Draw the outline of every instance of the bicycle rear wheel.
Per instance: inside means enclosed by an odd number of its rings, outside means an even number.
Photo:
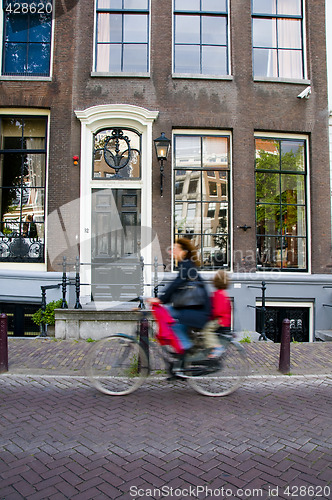
[[[89,356],[89,376],[94,386],[103,393],[109,395],[124,395],[129,394],[137,389],[144,381],[148,374],[148,363],[146,355],[139,343],[131,337],[123,334],[117,334],[97,341],[92,347]]]
[[[189,376],[187,379],[188,383],[199,393],[208,396],[225,396],[233,392],[237,389],[248,372],[248,367],[245,349],[237,342],[232,340],[226,343],[226,350],[219,359],[214,362],[210,362],[206,367],[202,366],[200,371],[199,363],[189,359],[186,364],[185,371]],[[209,369],[211,373],[206,373]]]

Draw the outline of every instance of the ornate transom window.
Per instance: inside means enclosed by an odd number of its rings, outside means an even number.
[[[141,148],[141,136],[137,133],[128,129],[113,128],[111,129],[104,129],[97,132],[94,136],[94,149],[93,172],[93,179],[141,179],[141,173],[140,152]]]

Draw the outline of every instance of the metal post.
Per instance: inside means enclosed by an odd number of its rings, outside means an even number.
[[[74,308],[75,309],[82,309],[82,305],[80,303],[80,269],[79,256],[77,256],[76,259],[75,269],[76,273],[75,278],[75,286],[76,298],[76,302]]]
[[[267,341],[267,339],[265,331],[265,316],[266,312],[265,301],[265,297],[266,285],[265,281],[262,281],[262,309],[261,307],[262,315],[262,330],[259,339],[260,340],[264,339],[263,340]]]
[[[61,309],[68,308],[68,306],[66,300],[66,289],[67,285],[66,266],[66,256],[64,256],[63,259],[62,268],[63,266],[62,283],[62,300]]]
[[[284,319],[282,323],[281,345],[280,346],[279,369],[281,373],[285,374],[290,372],[290,319]]]
[[[148,320],[146,316],[147,312],[144,312],[142,317],[140,321],[140,326],[139,343],[146,355],[148,363],[148,367],[149,365],[149,324]]]
[[[140,279],[140,296],[139,300],[140,300],[139,308],[141,309],[145,309],[143,298],[144,294],[144,260],[143,256],[140,256],[140,266],[141,270]]]
[[[153,289],[154,293],[154,297],[157,297],[158,295],[158,258],[156,255],[154,258],[154,287]]]
[[[41,313],[40,332],[40,336],[42,337],[46,337],[46,330],[44,320],[44,316],[46,308],[46,286],[41,286],[42,294]]]
[[[3,373],[8,371],[8,323],[7,315],[3,313],[1,314],[0,315],[0,373]]]

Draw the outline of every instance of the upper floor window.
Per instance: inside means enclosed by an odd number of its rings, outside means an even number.
[[[45,193],[46,155],[46,133],[47,117],[13,116],[1,116],[0,121],[0,261],[29,262],[44,262]]]
[[[257,245],[257,263],[259,269],[270,270],[299,270],[306,271],[308,264],[307,253],[307,176],[306,139],[256,137],[256,223]]]
[[[174,73],[183,74],[213,75],[224,76],[229,74],[228,50],[228,23],[227,0],[174,0]]]
[[[95,72],[112,73],[147,73],[149,70],[149,0],[97,0],[97,15]]]
[[[174,206],[173,210],[174,218],[174,240],[182,236],[193,240],[199,251],[203,269],[229,268],[230,262],[229,248],[230,244],[230,137],[225,135],[188,135],[178,133],[174,135],[175,158],[173,178],[174,186]],[[212,172],[214,180],[210,181]]]
[[[11,0],[3,0],[3,18],[4,22],[3,37],[2,75],[13,76],[39,76],[44,77],[50,75],[51,39],[52,23],[52,0],[38,0],[38,3],[31,0],[27,0],[24,3]]]
[[[254,77],[266,77],[300,79],[304,78],[303,22],[302,0],[252,0],[253,65],[253,69]]]

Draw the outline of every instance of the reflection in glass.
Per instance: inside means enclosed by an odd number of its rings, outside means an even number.
[[[31,118],[1,117],[0,138],[0,181],[0,261],[31,262],[44,262],[44,225],[46,152],[45,147],[46,118]],[[15,151],[9,153],[8,150]]]
[[[178,236],[183,235],[193,240],[200,250],[203,269],[213,269],[229,265],[228,237],[229,221],[229,201],[228,137],[204,136],[184,136],[176,135],[174,143],[175,148],[174,153],[175,160],[174,179],[174,233],[175,241]]]
[[[278,268],[285,269],[306,269],[307,262],[306,251],[307,220],[306,215],[306,187],[304,147],[305,143],[303,140],[272,140],[256,139],[256,207],[257,259],[258,265],[268,269]]]
[[[190,44],[188,43],[196,44],[200,44],[200,17],[187,16],[183,15],[180,15],[175,17],[175,43],[180,44]]]
[[[139,2],[134,9],[141,10],[145,12],[140,13],[118,12],[97,12],[97,44],[96,71],[101,72],[127,72],[146,73],[148,69],[149,23],[149,14],[144,11],[145,7],[140,7],[140,5],[145,5],[147,2]],[[99,9],[106,8],[106,4],[101,6],[100,0],[98,5]]]
[[[183,73],[200,74],[200,46],[175,45],[175,73]]]
[[[140,158],[140,135],[133,131],[126,129],[122,129],[123,135],[128,138],[131,150],[131,155],[130,160],[127,164],[128,154],[128,145],[126,141],[120,138],[118,146],[120,150],[116,153],[117,144],[116,140],[112,139],[112,132],[119,129],[105,129],[98,132],[94,138],[94,151],[93,174],[93,179],[131,178],[140,178],[141,173]],[[105,155],[111,165],[114,161],[121,156],[120,165],[126,165],[120,168],[117,175],[115,168],[111,168],[105,159]]]

